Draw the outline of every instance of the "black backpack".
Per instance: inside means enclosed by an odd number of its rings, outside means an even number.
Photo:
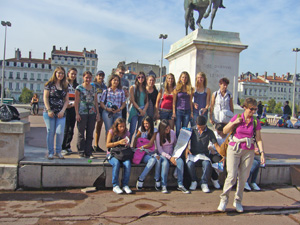
[[[20,120],[19,115],[20,115],[17,109],[13,106],[5,104],[4,104],[0,106],[0,120],[3,122],[7,122],[13,120]]]

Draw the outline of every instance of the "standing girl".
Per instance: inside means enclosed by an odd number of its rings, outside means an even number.
[[[56,136],[56,154],[60,159],[64,159],[61,153],[63,137],[64,133],[63,133],[65,125],[65,111],[68,105],[69,98],[68,93],[68,86],[66,80],[65,71],[63,67],[57,67],[49,81],[45,84],[44,93],[44,105],[45,105],[44,109],[43,116],[47,129],[47,141],[48,155],[48,159],[53,159],[54,153],[54,136]]]
[[[160,189],[160,157],[153,153],[155,153],[155,151],[151,151],[153,152],[146,153],[143,157],[141,162],[146,163],[146,166],[142,173],[138,178],[136,186],[137,190],[140,190],[143,186],[143,184],[144,180],[155,164],[156,164],[155,171],[155,186],[156,190]],[[143,118],[141,127],[139,128],[136,136],[134,140],[133,147],[136,147],[137,141],[140,138],[144,138],[149,140],[149,142],[142,146],[139,146],[139,148],[149,149],[149,148],[153,147],[157,131],[158,130],[154,128],[154,123],[151,117],[147,116]]]
[[[83,83],[77,86],[75,93],[75,107],[77,124],[78,132],[77,146],[80,157],[93,158],[92,151],[92,147],[93,133],[95,125],[95,121],[99,121],[99,115],[97,99],[97,95],[95,87],[91,85],[92,77],[91,72],[87,71],[83,73]]]
[[[156,108],[156,118],[160,118],[160,120],[166,119],[169,122],[171,129],[174,129],[174,117],[172,117],[173,107],[173,92],[176,85],[175,79],[174,75],[171,73],[167,75],[163,88],[159,91],[157,98],[156,105],[155,110]]]
[[[121,161],[110,155],[109,151],[107,156],[109,162],[112,166],[112,177],[113,191],[117,194],[122,194],[123,192],[119,185],[119,177],[120,167],[122,163],[124,171],[122,181],[123,189],[127,194],[131,194],[132,192],[129,187],[128,184],[130,178],[131,166],[131,160]],[[106,146],[108,149],[120,146],[128,146],[129,144],[128,140],[129,140],[130,133],[128,131],[126,127],[126,123],[125,119],[121,118],[117,118],[110,130],[108,132],[107,137],[107,141]]]
[[[104,152],[104,150],[99,147],[99,141],[101,132],[102,124],[103,126],[103,121],[102,114],[103,110],[100,105],[100,102],[103,91],[107,89],[106,85],[104,83],[105,73],[101,70],[97,72],[93,85],[95,86],[97,94],[97,99],[99,111],[100,120],[96,123],[95,136],[95,144],[93,148],[95,152]]]
[[[136,127],[139,128],[141,124],[141,122],[146,113],[148,106],[148,99],[146,87],[146,78],[144,72],[140,72],[138,76],[136,77],[135,81],[135,85],[131,86],[130,89],[130,100],[132,104],[132,106],[130,110],[128,121],[130,124],[130,131],[129,129],[130,135],[130,141],[136,129]]]
[[[122,89],[120,77],[119,76],[114,74],[110,78],[108,84],[108,89],[104,90],[101,97],[100,101],[100,105],[103,110],[102,114],[102,118],[104,122],[105,126],[106,132],[111,128],[113,124],[118,118],[122,117],[122,111],[126,106],[126,99],[124,90]]]
[[[174,91],[173,98],[173,118],[176,118],[176,138],[177,136],[178,138],[181,127],[187,127],[191,117],[192,119],[193,117],[193,106],[192,102],[193,94],[193,88],[192,88],[189,74],[185,71],[180,74],[179,80]]]
[[[68,71],[67,78],[68,84],[69,98],[69,102],[68,106],[66,110],[66,122],[65,126],[63,143],[62,144],[63,154],[71,154],[72,152],[71,147],[71,143],[73,136],[74,132],[74,128],[76,120],[76,115],[74,106],[75,96],[75,90],[78,85],[76,77],[77,77],[77,70],[76,68],[72,68]]]
[[[31,103],[32,107],[31,111],[32,110],[33,115],[38,115],[39,109],[39,104],[38,106],[39,100],[38,95],[35,93],[32,98]],[[36,110],[36,114],[35,112]]]
[[[193,117],[191,125],[194,126],[196,125],[196,120],[199,115],[202,115],[206,117],[207,120],[208,114],[208,110],[210,103],[211,92],[209,88],[207,88],[207,80],[206,76],[204,72],[199,72],[196,77],[196,89],[194,93],[194,100]]]
[[[167,180],[170,162],[174,165],[175,165],[177,170],[178,184],[178,190],[182,191],[184,193],[191,193],[184,187],[183,183],[184,163],[182,159],[180,158],[172,157],[172,156],[176,142],[176,137],[175,132],[171,129],[167,119],[162,119],[159,125],[159,131],[156,135],[156,145],[161,158],[161,167],[162,189],[162,193],[168,193],[167,188]]]
[[[146,88],[148,93],[148,102],[149,102],[147,111],[147,115],[151,117],[153,120],[154,122],[156,119],[155,115],[156,109],[155,110],[156,102],[158,94],[158,90],[156,89],[155,82],[155,77],[153,75],[149,75],[147,78],[147,84]]]

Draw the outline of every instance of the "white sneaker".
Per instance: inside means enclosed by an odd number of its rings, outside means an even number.
[[[143,187],[143,181],[141,181],[138,179],[136,184],[136,188],[137,190],[141,190]]]
[[[177,190],[181,191],[186,194],[190,194],[190,191],[186,189],[183,185],[179,185],[177,189]]]
[[[217,210],[221,212],[225,212],[227,204],[227,202],[226,202],[222,200],[221,200],[217,209]]]
[[[238,203],[234,201],[233,204],[233,205],[236,209],[237,212],[242,213],[243,211],[243,207],[241,203]]]
[[[255,183],[250,183],[250,187],[251,186],[253,190],[258,191],[260,191],[261,190],[259,186]]]
[[[122,194],[123,192],[118,185],[114,187],[113,188],[113,192],[115,192],[117,194]]]
[[[201,184],[201,188],[204,193],[209,193],[210,191],[210,189],[209,189],[207,184]]]
[[[196,190],[197,186],[197,181],[192,181],[190,186],[189,189],[190,190]]]
[[[130,186],[124,186],[123,188],[123,192],[124,190],[127,194],[131,194],[132,192],[130,188],[128,187]]]
[[[159,191],[161,190],[161,182],[159,181],[155,181],[155,188],[158,192]]]
[[[165,194],[169,193],[168,192],[167,187],[166,186],[162,186],[162,191],[161,192]]]
[[[251,191],[251,187],[249,185],[247,181],[245,184],[245,185],[244,189],[248,191]]]
[[[215,180],[211,179],[212,182],[214,187],[217,189],[220,189],[221,187],[219,183],[218,184],[218,180]]]

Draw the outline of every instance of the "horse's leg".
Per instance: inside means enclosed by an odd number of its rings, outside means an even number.
[[[211,20],[210,24],[209,29],[212,30],[213,24],[214,19],[217,11],[220,3],[221,2],[219,1],[215,1],[213,5],[213,7],[211,15]],[[219,4],[216,4],[216,2],[218,2]]]
[[[196,23],[200,29],[204,29],[203,28],[201,24],[201,21],[205,12],[206,8],[204,9],[199,9],[197,10],[199,14],[199,15],[198,19]]]

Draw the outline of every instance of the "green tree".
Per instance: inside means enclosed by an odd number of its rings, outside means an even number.
[[[278,114],[282,114],[283,113],[281,107],[282,107],[282,103],[280,102],[279,102],[275,105],[274,109],[274,113]]]
[[[23,103],[30,103],[33,96],[33,91],[32,91],[25,87],[25,88],[22,89],[22,92],[19,98],[19,101]]]
[[[274,113],[275,105],[276,105],[276,101],[274,99],[270,99],[267,104],[268,104],[267,112],[272,113]]]
[[[246,99],[240,99],[240,105],[242,106],[245,100]]]

